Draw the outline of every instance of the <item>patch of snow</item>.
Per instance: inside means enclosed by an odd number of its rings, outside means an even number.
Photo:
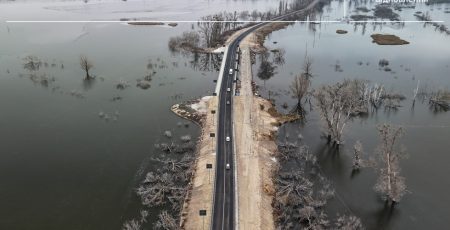
[[[212,53],[220,53],[225,52],[225,47],[220,47],[212,51]]]
[[[202,98],[198,101],[199,102],[190,105],[191,108],[199,113],[206,114],[208,112],[208,108],[207,103],[211,98],[213,96],[206,96]]]

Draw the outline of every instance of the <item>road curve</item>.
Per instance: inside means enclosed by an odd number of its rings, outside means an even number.
[[[233,146],[234,137],[233,136],[232,117],[233,83],[237,53],[237,49],[241,40],[257,29],[271,22],[261,22],[250,28],[235,38],[228,46],[225,59],[225,67],[223,73],[219,95],[219,103],[217,135],[216,171],[215,182],[214,201],[213,208],[211,229],[216,230],[229,230],[235,228],[235,195],[234,166],[233,155],[234,151]],[[291,15],[300,13],[313,7],[320,0],[315,0],[303,9],[272,19],[272,21],[281,20]],[[230,169],[226,169],[226,164],[230,164]],[[230,75],[230,69],[233,69],[233,73]],[[228,136],[231,141],[225,141]]]

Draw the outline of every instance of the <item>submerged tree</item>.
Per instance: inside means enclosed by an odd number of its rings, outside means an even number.
[[[91,61],[90,62],[86,56],[80,56],[80,67],[85,71],[86,75],[85,79],[87,80],[92,79],[92,78],[89,73],[89,70],[93,67],[93,63]]]
[[[361,230],[365,229],[362,224],[361,220],[358,217],[350,215],[351,216],[344,215],[342,216],[338,216],[338,217],[335,223],[336,229],[343,230]]]
[[[354,152],[353,166],[353,170],[358,170],[363,167],[363,158],[362,160],[363,148],[362,143],[358,140],[355,144],[353,148]]]
[[[129,221],[128,221],[123,224],[122,230],[140,230],[141,228],[142,227],[140,222],[134,219]]]
[[[139,219],[132,219],[125,222],[122,227],[122,230],[139,230],[143,229],[143,227],[142,225],[148,221],[146,219],[148,215],[148,212],[144,210],[141,210],[140,215],[141,215]]]
[[[159,217],[158,221],[155,224],[154,229],[175,230],[177,230],[181,229],[178,224],[176,219],[170,214],[166,211],[163,211],[159,214],[158,218]]]
[[[307,93],[309,88],[310,82],[307,77],[303,74],[301,74],[294,77],[294,81],[293,81],[290,86],[291,93],[292,93],[294,98],[297,99],[297,104],[294,110],[298,112],[303,110],[302,104],[302,100]]]
[[[38,57],[32,56],[28,56],[24,58],[24,61],[23,68],[31,72],[33,71],[37,71],[42,66],[42,62]]]
[[[195,165],[195,143],[191,141],[178,144],[173,142],[169,143],[165,143],[155,144],[155,148],[162,151],[163,155],[150,160],[157,162],[160,167],[147,173],[144,180],[137,189],[137,194],[140,198],[143,205],[147,207],[155,207],[160,210],[157,221],[154,224],[154,229],[181,229],[178,225],[181,217],[181,213],[184,200],[191,186],[190,182],[194,173]],[[141,214],[141,220],[132,220],[125,223],[123,227],[140,227],[146,220],[147,213]],[[180,154],[182,157],[172,155],[174,154]]]
[[[303,112],[302,100],[308,93],[309,88],[311,84],[311,78],[313,77],[312,70],[312,63],[311,59],[307,56],[306,55],[305,60],[302,69],[302,73],[294,77],[294,80],[291,85],[290,88],[294,98],[297,99],[297,104],[294,110],[298,112]]]
[[[438,90],[437,92],[433,92],[431,93],[429,101],[430,107],[432,109],[436,112],[442,111],[445,112],[450,110],[450,91],[446,90]]]
[[[308,56],[306,54],[305,59],[305,60],[303,64],[302,71],[303,71],[302,74],[310,81],[313,76],[312,71],[312,59]]]
[[[378,127],[379,134],[381,141],[377,149],[382,163],[378,180],[374,188],[377,192],[381,193],[387,201],[391,201],[393,205],[401,200],[402,196],[406,193],[405,177],[400,176],[400,159],[404,157],[404,151],[398,149],[397,144],[398,139],[402,136],[404,132],[402,127],[397,127],[387,124],[383,124]]]
[[[325,121],[325,125],[327,130],[327,136],[330,142],[332,141],[339,146],[343,142],[342,135],[345,127],[348,121],[354,116],[359,114],[366,109],[367,105],[364,100],[364,82],[356,79],[354,80],[345,80],[342,82],[337,83],[333,85],[326,85],[319,88],[314,96],[315,96],[321,117]]]

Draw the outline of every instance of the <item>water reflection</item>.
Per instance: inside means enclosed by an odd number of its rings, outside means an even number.
[[[96,79],[91,77],[92,78],[84,79],[82,81],[82,86],[85,91],[87,91],[91,89],[92,89],[96,82]]]
[[[401,210],[396,208],[395,208],[394,204],[390,204],[389,202],[380,200],[379,204],[380,203],[384,204],[383,205],[379,210],[374,213],[374,217],[376,221],[376,228],[379,229],[388,229],[392,220],[396,218],[401,215],[400,214]]]
[[[322,24],[320,28],[316,26],[312,31],[309,26],[300,24],[272,34],[265,44],[269,49],[282,48],[286,50],[284,65],[270,79],[265,81],[265,87],[260,88],[260,94],[267,98],[271,91],[282,92],[290,86],[293,73],[301,72],[298,62],[304,59],[305,49],[314,59],[313,67],[316,75],[312,82],[312,88],[341,81],[347,78],[360,78],[383,84],[391,95],[397,94],[404,95],[404,101],[389,97],[381,107],[370,107],[368,113],[350,122],[344,134],[346,142],[338,149],[321,136],[322,123],[314,107],[306,115],[307,123],[288,124],[280,128],[279,139],[284,140],[283,135],[293,136],[301,132],[304,138],[302,142],[309,145],[318,158],[323,172],[333,182],[341,198],[331,201],[327,210],[331,213],[340,212],[348,206],[357,216],[361,217],[367,229],[408,229],[445,228],[448,224],[448,208],[441,200],[448,192],[449,184],[430,179],[439,173],[446,174],[450,173],[447,166],[449,159],[445,154],[450,147],[448,141],[450,122],[448,113],[430,103],[430,98],[440,90],[444,91],[450,87],[448,77],[448,37],[428,26],[424,28],[423,24],[381,23],[365,23],[352,24]],[[378,140],[375,127],[383,121],[405,126],[407,130],[403,143],[408,149],[410,159],[401,163],[402,171],[410,191],[400,203],[393,208],[384,202],[373,189],[376,179],[376,172],[368,167],[354,172],[351,165],[353,153],[350,144],[359,139],[364,144],[368,158],[374,155]],[[410,41],[410,45],[389,47],[374,45],[367,33],[386,33],[395,34]],[[277,96],[276,105],[279,109],[285,108],[284,102],[291,108],[298,102],[287,94],[282,93]],[[419,6],[415,9],[402,9],[399,17],[408,19],[418,10],[423,10],[424,6]],[[379,70],[378,62],[383,58],[388,60],[391,71]],[[334,18],[332,9],[340,9],[334,5],[322,16]],[[345,35],[336,35],[337,28],[352,31]],[[417,95],[417,100],[412,100],[419,80],[420,84]],[[258,59],[254,68],[258,69],[261,63]],[[258,82],[263,85],[263,79]]]
[[[206,71],[210,72],[211,71],[217,71],[220,69],[221,61],[222,59],[220,54],[200,53],[196,52],[191,55],[192,60],[190,61],[191,67],[195,70]]]

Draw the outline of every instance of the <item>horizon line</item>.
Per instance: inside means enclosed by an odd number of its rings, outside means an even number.
[[[190,20],[150,20],[134,21],[112,20],[6,20],[5,23],[197,23],[201,22],[214,23],[218,22],[225,23],[264,23],[268,22],[277,23],[285,22],[292,23],[302,22],[319,23],[365,23],[403,23],[429,23],[436,22],[443,23],[446,21],[438,20],[427,21],[411,20],[395,21],[389,20],[385,21],[371,20],[305,20],[283,21],[272,21],[268,20],[264,21],[212,21]]]

